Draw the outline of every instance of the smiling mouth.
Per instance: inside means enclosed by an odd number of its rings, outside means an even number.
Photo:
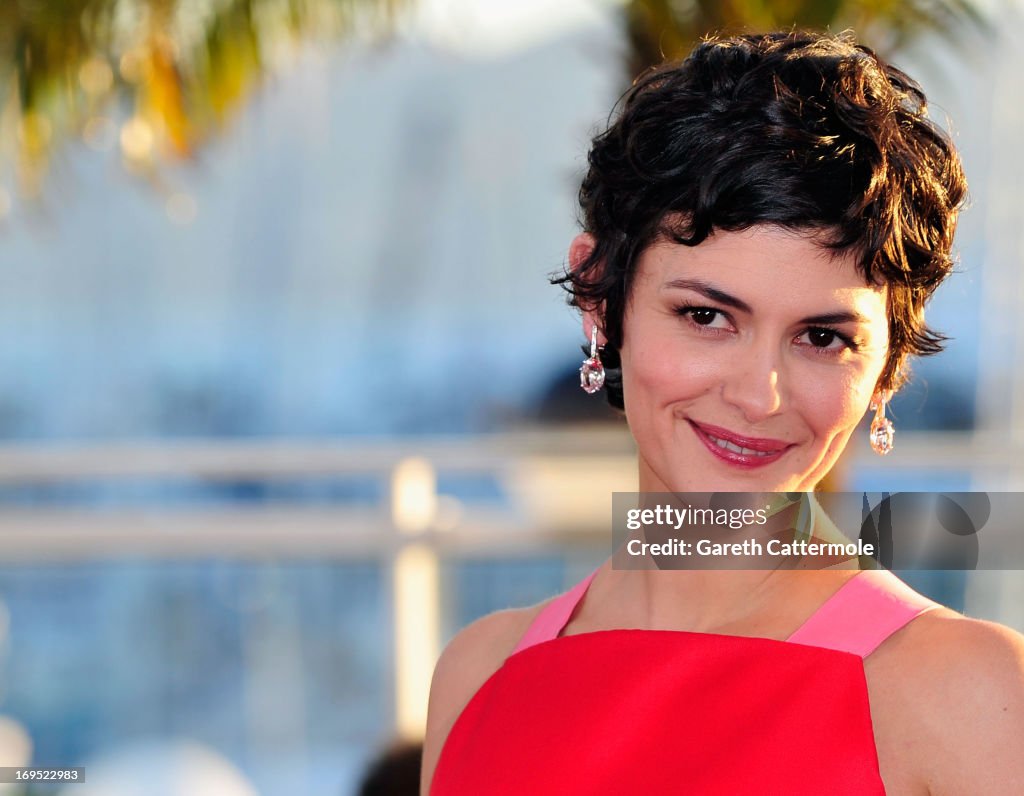
[[[717,438],[710,434],[708,434],[709,439],[721,448],[746,455],[760,456],[760,457],[772,455],[772,452],[764,451],[758,451],[736,445],[726,440]]]
[[[695,432],[713,454],[729,463],[746,466],[757,466],[774,461],[784,454],[793,445],[780,440],[739,436],[719,427],[701,424],[688,420]]]

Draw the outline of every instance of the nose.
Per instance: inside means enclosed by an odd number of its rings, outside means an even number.
[[[767,346],[750,345],[743,353],[737,352],[728,365],[722,391],[723,399],[739,409],[748,423],[755,425],[779,412],[782,407],[784,381],[778,353]]]

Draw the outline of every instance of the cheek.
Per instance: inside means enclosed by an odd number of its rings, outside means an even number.
[[[638,342],[634,346],[629,340],[620,353],[623,371],[623,385],[627,411],[631,403],[635,406],[655,406],[696,397],[714,388],[723,379],[723,359],[714,346],[700,345],[680,336],[666,333],[664,329],[651,325],[646,329],[635,329],[631,339]]]
[[[873,389],[873,380],[863,373],[838,373],[819,377],[806,383],[813,384],[813,390],[802,390],[797,400],[800,406],[800,412],[819,437],[827,438],[844,433],[849,434],[862,418]]]

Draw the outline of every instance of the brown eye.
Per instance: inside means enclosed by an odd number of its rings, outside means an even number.
[[[697,308],[690,311],[690,315],[694,322],[700,325],[710,325],[714,320],[718,313],[716,310],[705,308]]]
[[[837,339],[837,335],[833,330],[823,329],[812,329],[808,330],[808,338],[810,343],[814,346],[824,348],[828,347]]]

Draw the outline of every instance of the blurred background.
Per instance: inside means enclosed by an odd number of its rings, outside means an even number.
[[[935,118],[954,132],[973,192],[959,231],[960,269],[937,294],[928,320],[953,338],[946,354],[916,364],[914,381],[893,402],[897,450],[882,461],[858,433],[832,479],[835,490],[1015,490],[1024,482],[1024,372],[1021,365],[1024,231],[1020,213],[1023,52],[1006,33],[1024,22],[1023,10],[1009,0],[559,0],[0,0],[0,765],[86,765],[87,783],[66,788],[72,794],[335,794],[415,792],[415,745],[422,732],[430,674],[439,651],[458,629],[491,610],[537,602],[573,584],[609,555],[611,492],[635,489],[633,448],[621,420],[578,389],[581,325],[547,277],[564,265],[588,143],[634,75],[663,56],[682,56],[704,32],[789,26],[848,27],[923,83]],[[912,573],[906,578],[935,598],[969,613],[1024,628],[1024,580],[1019,572]],[[386,749],[394,751],[394,774],[367,770]]]

